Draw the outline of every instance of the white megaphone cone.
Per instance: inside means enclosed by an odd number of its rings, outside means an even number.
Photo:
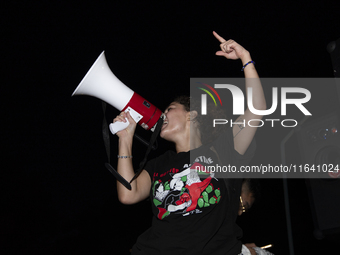
[[[162,115],[161,111],[149,102],[126,86],[113,74],[108,65],[103,51],[92,66],[73,93],[72,96],[77,95],[87,95],[96,97],[111,105],[120,111],[129,111],[131,117],[145,129],[149,129],[154,130],[154,127],[158,120]],[[126,123],[121,122],[117,122],[110,124],[110,131],[114,134],[119,131],[125,129],[129,124],[128,120]]]

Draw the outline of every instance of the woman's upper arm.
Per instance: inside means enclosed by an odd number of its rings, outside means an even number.
[[[237,118],[237,120],[233,122],[238,124],[234,124],[233,128],[234,144],[234,148],[238,153],[242,155],[246,152],[254,137],[257,129],[257,127],[260,123],[260,119],[263,117],[252,114],[248,108],[245,112],[245,114]],[[253,120],[251,123],[252,126],[249,126],[248,123],[249,120]]]
[[[150,190],[151,186],[151,181],[150,176],[146,170],[143,170],[135,180],[131,183],[132,188],[133,189],[129,190],[124,187],[124,192],[118,193],[118,198],[121,203],[128,205],[134,204],[142,201],[148,197],[149,195]]]
[[[149,173],[144,169],[137,178],[136,180],[137,182],[137,187],[138,201],[135,202],[139,202],[145,199],[149,196],[151,187],[151,179]]]

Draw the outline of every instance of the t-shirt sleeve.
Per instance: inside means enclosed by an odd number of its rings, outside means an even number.
[[[155,172],[158,172],[164,165],[165,164],[170,161],[172,156],[175,153],[171,151],[168,151],[163,154],[147,162],[144,168],[149,174],[152,181]]]
[[[146,170],[150,176],[151,180],[152,180],[153,175],[156,167],[155,167],[157,159],[159,159],[157,158],[159,157],[155,158],[147,162],[144,168],[144,170]]]
[[[256,141],[254,137],[253,139],[246,151],[243,155],[239,154],[234,148],[234,154],[236,158],[238,161],[238,165],[249,165],[250,161],[251,161],[255,154],[256,148]]]

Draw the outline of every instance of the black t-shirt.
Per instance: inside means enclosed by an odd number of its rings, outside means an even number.
[[[198,254],[231,255],[240,253],[242,244],[239,240],[242,234],[241,229],[235,223],[239,207],[242,179],[227,178],[229,179],[216,178],[216,174],[207,170],[209,166],[218,164],[246,165],[251,159],[255,150],[255,145],[253,141],[245,154],[241,155],[234,150],[232,130],[230,129],[224,133],[212,144],[208,146],[202,146],[189,152],[176,153],[170,150],[159,157],[149,161],[145,168],[148,172],[152,182],[150,194],[153,216],[152,226],[138,238],[137,243],[133,246],[132,255],[143,254],[147,255],[158,254]]]

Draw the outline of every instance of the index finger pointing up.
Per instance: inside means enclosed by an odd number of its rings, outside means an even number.
[[[225,39],[220,36],[214,31],[213,32],[214,36],[222,43],[226,41]]]

